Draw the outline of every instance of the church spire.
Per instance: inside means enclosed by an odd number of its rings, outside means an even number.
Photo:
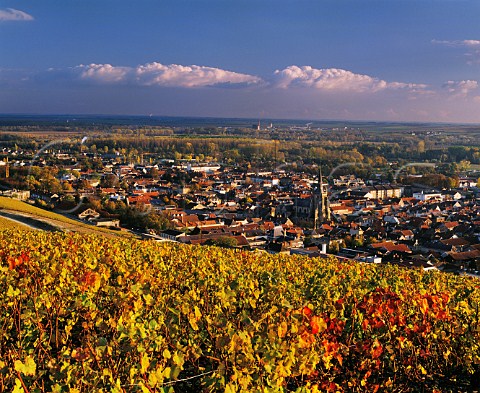
[[[5,178],[9,178],[9,172],[10,168],[9,166],[8,155],[5,159]]]
[[[331,221],[330,205],[328,197],[328,183],[324,185],[322,171],[320,166],[318,174],[318,190],[314,198],[314,229],[319,229],[322,223]]]

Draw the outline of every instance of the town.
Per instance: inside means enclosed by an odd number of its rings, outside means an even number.
[[[418,393],[480,392],[480,60],[479,1],[256,0],[224,1],[26,1],[12,0],[0,7],[1,50],[0,68],[0,392],[27,393],[267,393]]]
[[[439,188],[431,186],[432,173],[420,175],[422,167],[432,168],[433,164],[406,164],[395,173],[409,172],[409,176],[357,175],[354,164],[340,164],[339,169],[315,163],[308,165],[281,165],[279,157],[286,158],[275,143],[270,169],[217,160],[213,157],[175,154],[172,158],[165,158],[145,149],[134,157],[126,149],[79,145],[78,149],[66,148],[63,141],[58,147],[54,145],[35,151],[38,146],[4,147],[0,153],[0,178],[3,195],[27,201],[99,227],[105,227],[120,231],[131,231],[142,238],[201,245],[211,245],[273,253],[303,254],[312,257],[332,255],[341,260],[355,260],[367,263],[386,263],[421,269],[437,269],[465,274],[476,275],[480,269],[480,201],[475,170],[464,170],[452,186],[444,181]],[[445,180],[445,176],[437,173],[436,177]],[[301,132],[296,128],[291,132]]]

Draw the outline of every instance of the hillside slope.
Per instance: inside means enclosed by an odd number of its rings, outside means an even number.
[[[114,231],[105,228],[101,228],[90,225],[81,221],[72,219],[60,214],[46,210],[40,208],[21,201],[6,197],[0,196],[0,216],[4,216],[27,224],[40,229],[47,230],[71,231],[80,233],[91,234],[97,234],[109,237],[132,237],[131,233]]]
[[[0,230],[0,391],[31,392],[250,392],[288,392],[465,391],[472,380],[474,385],[480,359],[478,317],[480,294],[478,281],[441,273],[405,270],[390,266],[375,266],[324,260],[233,251],[212,247],[196,247],[121,239],[108,239],[91,235]]]
[[[0,229],[12,229],[27,230],[31,229],[27,225],[17,222],[8,218],[7,218],[0,216]]]

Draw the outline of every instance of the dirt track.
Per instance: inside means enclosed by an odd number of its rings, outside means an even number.
[[[117,237],[118,235],[104,231],[99,231],[94,227],[88,228],[87,224],[80,223],[77,225],[50,218],[41,217],[28,213],[5,209],[0,209],[0,216],[25,224],[35,229],[50,231],[75,232],[89,234],[96,234],[108,237]]]

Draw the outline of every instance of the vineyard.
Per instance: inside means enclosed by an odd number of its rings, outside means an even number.
[[[0,391],[5,392],[284,392],[458,392],[476,388],[480,359],[479,301],[480,293],[478,280],[441,273],[406,270],[392,266],[378,266],[279,255],[275,256],[210,247],[195,247],[89,235],[3,230],[0,234]]]
[[[0,228],[5,229],[13,229],[28,230],[30,229],[26,226],[20,223],[8,219],[1,216],[0,217]]]

